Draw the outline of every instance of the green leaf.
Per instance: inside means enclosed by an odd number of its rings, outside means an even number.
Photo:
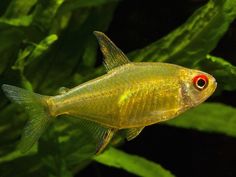
[[[72,11],[78,8],[85,7],[94,7],[103,5],[109,3],[115,3],[121,0],[74,0],[72,1],[67,1],[65,2],[60,10],[64,12]]]
[[[134,155],[131,155],[121,151],[113,148],[110,148],[102,154],[98,156],[93,157],[96,161],[105,165],[123,169],[129,172],[139,176],[146,177],[174,177],[174,175],[170,173],[170,172],[159,165],[151,161],[145,159],[145,158]]]
[[[20,72],[22,86],[27,89],[33,91],[33,88],[31,84],[25,76],[24,73],[24,68],[30,63],[44,54],[54,42],[58,39],[57,35],[53,34],[46,37],[46,38],[39,42],[39,44],[30,44],[22,51],[21,49],[19,52],[18,57],[15,63],[12,67],[12,69],[21,71]]]
[[[174,63],[183,65],[188,66],[192,66],[199,60],[205,57],[209,52],[213,50],[220,39],[228,28],[231,22],[235,19],[236,15],[236,0],[210,0],[208,3],[199,9],[181,26],[166,36],[142,49],[132,52],[129,57],[138,61],[157,61]]]
[[[43,60],[39,63],[35,63],[33,67],[31,64],[31,70],[37,70],[39,64],[44,69],[46,69],[47,77],[51,79],[44,80],[44,75],[41,74],[43,71],[36,73],[35,72],[33,77],[30,72],[31,77],[38,79],[33,79],[36,81],[34,85],[39,85],[40,89],[45,90],[50,94],[56,91],[59,87],[63,86],[67,86],[73,82],[73,77],[77,72],[85,76],[95,70],[91,68],[95,62],[95,52],[97,48],[97,44],[88,45],[92,37],[95,42],[95,38],[91,33],[96,29],[106,29],[112,18],[113,13],[115,8],[115,4],[110,4],[105,6],[101,6],[94,8],[85,9],[84,12],[85,17],[82,22],[81,19],[73,18],[64,33],[60,36],[59,40],[55,44],[55,45],[49,53],[44,56],[47,58],[47,62],[43,61]],[[37,80],[41,80],[44,81],[39,84]],[[89,56],[90,61],[84,60]],[[80,15],[79,11],[77,15]],[[67,79],[71,77],[71,80]]]
[[[31,62],[35,59],[37,58],[46,52],[53,43],[58,39],[57,35],[53,34],[50,35],[46,37],[41,41],[40,42],[39,44],[35,44],[35,47],[28,59],[26,64],[27,64]]]
[[[12,19],[18,18],[22,16],[26,16],[32,7],[36,4],[37,0],[12,0],[4,15],[3,14],[3,18],[8,18],[6,19],[14,18]]]
[[[58,38],[57,35],[53,34],[46,37],[46,38],[39,42],[39,44],[29,44],[29,45],[26,49],[22,51],[20,49],[17,60],[14,66],[13,65],[13,69],[17,69],[21,71],[23,71],[25,66],[27,65],[34,60],[41,56]],[[27,61],[26,59],[27,57]]]
[[[218,84],[218,86],[217,90],[222,90],[222,89],[226,90],[231,91],[236,89],[236,67],[231,64],[222,58],[217,57],[209,55],[206,55],[208,56],[204,59],[199,61],[196,65],[196,66],[205,71],[207,71],[213,75],[216,79]]]
[[[39,0],[39,2],[37,5],[36,10],[35,10],[33,19],[32,24],[38,26],[41,30],[42,31],[46,32],[51,29],[50,28],[60,6],[63,4],[64,0]]]
[[[1,57],[0,60],[1,65],[0,66],[0,74],[2,74],[5,70],[10,68],[14,61],[17,55],[19,46],[20,46],[21,42],[24,37],[24,34],[22,30],[17,28],[13,28],[12,26],[0,23],[0,39],[1,43],[0,52]]]
[[[32,16],[30,15],[26,16],[23,16],[15,18],[8,19],[6,18],[0,18],[0,22],[3,23],[4,23],[14,26],[29,26],[32,21]]]
[[[28,156],[36,154],[37,150],[37,146],[35,145],[34,145],[27,154],[22,154],[20,151],[16,150],[10,153],[5,155],[6,156],[1,156],[0,159],[0,163],[11,161],[15,160],[16,159],[24,156]]]
[[[166,122],[167,125],[175,126],[185,128],[195,129],[200,131],[220,133],[236,137],[236,109],[232,107],[223,104],[217,103],[203,103],[197,107],[186,112],[177,118],[174,119]]]
[[[32,15],[30,15],[28,14],[32,7],[36,4],[37,0],[29,0],[31,1],[25,0],[12,0],[7,9],[4,15],[0,18],[0,22],[15,26],[29,26],[32,20]]]

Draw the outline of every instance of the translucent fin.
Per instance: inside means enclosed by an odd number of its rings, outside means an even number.
[[[29,91],[13,86],[3,84],[2,88],[8,98],[12,101],[23,106],[26,110],[29,115],[30,119],[27,123],[24,129],[21,140],[18,146],[18,147],[22,153],[26,152],[27,151],[32,147],[34,143],[36,143],[41,135],[44,131],[51,120],[51,118],[49,114],[47,105],[46,101],[45,101],[47,97]]]
[[[144,128],[145,127],[141,127],[137,128],[133,128],[127,129],[126,135],[126,139],[129,141],[137,137],[141,132]]]
[[[107,71],[109,71],[116,67],[124,65],[131,62],[129,60],[126,56],[109,38],[103,33],[102,32],[94,31],[94,35],[95,35],[99,43],[100,47],[101,50],[104,56],[104,63],[106,67]]]
[[[77,128],[78,127],[90,136],[92,136],[91,137],[95,143],[96,148],[95,149],[95,153],[98,154],[102,152],[107,146],[112,138],[114,134],[114,133],[118,130],[105,127],[97,123],[84,119],[76,117],[69,116],[65,116],[69,118],[75,118],[73,119],[69,119],[76,124],[77,124]]]
[[[106,148],[113,136],[116,131],[115,129],[107,129],[107,131],[103,133],[100,140],[101,140],[97,147],[96,152],[96,154],[99,154]]]

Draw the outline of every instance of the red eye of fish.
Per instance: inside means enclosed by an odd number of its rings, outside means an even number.
[[[206,88],[208,84],[208,80],[207,76],[203,75],[198,75],[193,78],[193,83],[196,89],[200,90],[200,91]]]

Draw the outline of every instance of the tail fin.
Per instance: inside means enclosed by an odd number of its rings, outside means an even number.
[[[26,110],[30,117],[30,119],[27,123],[24,129],[19,146],[18,146],[21,152],[23,153],[27,151],[32,147],[34,143],[36,143],[52,119],[50,116],[48,109],[48,106],[46,102],[47,96],[43,96],[23,89],[13,86],[3,84],[2,88],[6,95],[10,100],[19,104],[25,107]]]

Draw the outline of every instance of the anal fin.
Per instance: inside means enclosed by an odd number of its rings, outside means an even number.
[[[131,128],[126,130],[126,139],[129,141],[137,137],[141,132],[144,128],[145,127],[139,127],[137,128]]]
[[[113,136],[117,130],[113,128],[109,128],[101,125],[95,122],[81,118],[72,116],[65,116],[68,118],[72,118],[71,121],[73,121],[74,126],[75,126],[80,129],[81,132],[82,130],[84,135],[85,133],[87,137],[88,135],[88,140],[94,147],[94,153],[97,154],[101,153],[107,146],[110,142]]]
[[[102,152],[107,146],[111,140],[113,136],[116,131],[115,129],[107,129],[107,131],[102,135],[100,140],[101,140],[97,147],[96,152],[96,154],[98,154]]]

